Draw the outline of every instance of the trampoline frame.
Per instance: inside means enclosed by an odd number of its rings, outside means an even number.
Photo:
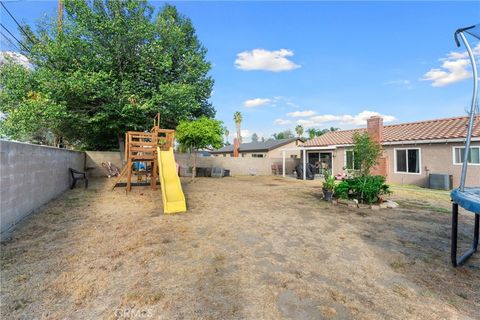
[[[452,204],[452,222],[451,245],[451,261],[453,266],[455,267],[459,266],[463,264],[476,252],[478,248],[479,236],[479,228],[480,214],[474,214],[475,217],[473,242],[471,248],[462,255],[461,257],[457,258],[457,241],[458,235],[457,237],[458,227],[458,204],[454,202]]]
[[[468,31],[476,26],[469,26],[469,27],[458,29],[454,35],[455,41],[457,46],[460,47],[459,36],[467,50],[472,67],[473,75],[473,93],[469,117],[467,133],[465,142],[464,159],[462,166],[462,168],[459,191],[464,193],[468,162],[468,158],[471,142],[471,137],[474,123],[478,86],[478,76],[475,58],[469,43],[465,36],[464,32],[470,33]],[[451,261],[454,268],[465,263],[478,249],[479,235],[479,225],[480,215],[477,211],[473,213],[475,217],[473,242],[471,248],[458,258],[457,257],[458,224],[458,208],[459,204],[452,199],[452,219],[451,242]]]

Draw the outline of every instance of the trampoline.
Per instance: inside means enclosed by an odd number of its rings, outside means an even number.
[[[478,249],[479,235],[480,201],[480,186],[471,188],[465,187],[466,176],[467,174],[472,132],[474,125],[475,114],[478,113],[477,97],[478,85],[478,76],[475,58],[466,36],[467,35],[471,36],[480,41],[480,25],[475,25],[464,28],[458,29],[454,36],[457,47],[461,46],[459,39],[460,38],[468,53],[472,67],[473,75],[473,93],[470,110],[464,150],[461,176],[459,188],[455,189],[451,192],[452,206],[452,226],[451,249],[451,260],[454,267],[464,264]],[[474,214],[475,220],[473,242],[471,248],[461,256],[457,258],[457,243],[458,221],[458,208],[459,206]]]

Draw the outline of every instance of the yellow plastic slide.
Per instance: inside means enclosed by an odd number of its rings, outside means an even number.
[[[186,203],[179,177],[176,168],[176,163],[172,147],[167,151],[163,151],[157,148],[158,159],[159,175],[160,180],[164,212],[166,214],[181,212],[186,212]]]

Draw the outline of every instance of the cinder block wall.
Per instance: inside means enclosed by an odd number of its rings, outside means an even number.
[[[231,175],[248,175],[252,174],[261,175],[272,175],[271,164],[282,164],[282,158],[262,158],[240,157],[236,158],[230,157],[203,157],[197,156],[197,167],[222,167],[230,170]],[[106,177],[106,172],[101,165],[101,162],[110,161],[121,169],[120,152],[92,151],[87,151],[86,165],[90,176],[97,177]],[[188,167],[193,165],[193,155],[182,153],[175,153],[175,160],[183,167]],[[295,166],[302,161],[299,159],[286,158],[286,173],[291,175]]]
[[[70,180],[68,169],[69,167],[83,172],[85,159],[85,153],[43,146],[0,140],[0,238],[4,239],[9,236],[15,225],[35,210],[52,199],[58,196],[69,188]]]
[[[271,168],[272,164],[282,164],[282,158],[262,158],[240,157],[197,157],[197,167],[222,167],[226,169],[229,169],[232,176],[243,175],[272,175],[272,171]],[[183,167],[193,166],[193,155],[185,154],[176,154],[175,157],[176,161]],[[300,159],[286,159],[285,164],[287,174],[292,174],[295,166],[301,162]]]

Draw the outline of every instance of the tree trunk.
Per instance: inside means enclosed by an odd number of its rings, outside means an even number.
[[[242,142],[241,131],[240,127],[240,123],[236,123],[237,134],[237,138],[240,144]]]
[[[197,153],[195,148],[193,151],[194,152],[193,161],[192,178],[192,182],[196,181],[195,180],[196,172],[196,163]]]
[[[119,146],[120,153],[120,157],[122,166],[124,166],[126,160],[124,156],[125,152],[125,142],[124,135],[120,134],[117,134],[117,138]]]

